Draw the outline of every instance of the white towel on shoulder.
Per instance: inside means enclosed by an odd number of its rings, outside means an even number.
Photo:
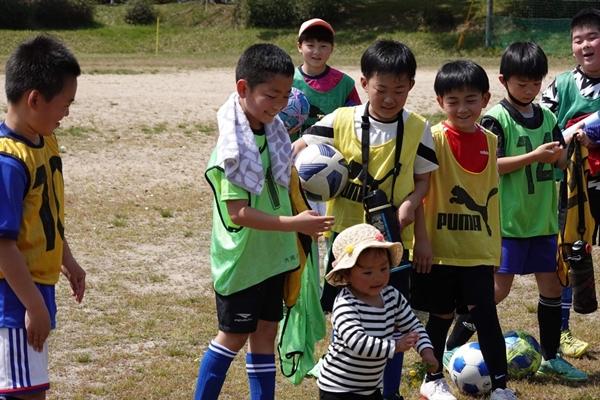
[[[254,134],[239,101],[239,95],[234,91],[218,111],[217,118],[219,133],[217,144],[217,154],[216,163],[224,168],[226,178],[237,185],[254,194],[260,194],[264,185],[264,173],[259,151],[254,138]],[[271,163],[272,173],[275,181],[281,185],[289,188],[291,168],[291,144],[288,133],[280,119],[276,116],[271,123],[265,125],[265,131]]]

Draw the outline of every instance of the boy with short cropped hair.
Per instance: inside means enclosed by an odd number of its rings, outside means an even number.
[[[571,20],[571,49],[577,63],[575,69],[559,74],[543,93],[542,103],[556,114],[559,127],[563,130],[569,125],[591,113],[600,110],[600,10],[595,8],[586,8],[578,12]],[[580,357],[587,351],[588,343],[573,336],[569,327],[570,311],[572,304],[572,291],[571,287],[564,287],[562,294],[562,328],[560,349],[563,354],[573,357]],[[584,204],[585,208],[589,207],[597,227],[586,226],[585,239],[590,243],[600,244],[598,237],[598,227],[600,223],[600,173],[593,176],[586,176],[589,201]],[[600,142],[591,140],[584,130],[575,137],[581,146],[583,158],[589,151],[589,158],[600,159]],[[566,195],[561,195],[560,212],[567,212]],[[577,227],[566,226],[561,229],[577,229]],[[560,193],[566,193],[565,187]]]
[[[365,222],[365,213],[363,203],[364,193],[377,189],[383,191],[390,204],[397,208],[396,221],[389,221],[401,231],[401,241],[405,248],[413,248],[413,224],[423,197],[427,191],[430,172],[438,167],[428,122],[422,117],[404,108],[408,95],[414,84],[416,61],[412,52],[405,44],[390,40],[378,40],[367,48],[361,58],[361,85],[366,92],[369,100],[365,105],[339,108],[319,121],[294,143],[295,153],[312,143],[328,143],[340,151],[349,165],[349,181],[339,196],[327,201],[327,214],[335,217],[331,241],[344,229],[350,226]],[[383,398],[398,399],[403,353],[399,353],[385,366]],[[393,266],[390,284],[408,298],[409,269],[397,269]],[[417,235],[414,247],[413,264],[427,263],[431,255],[423,246],[428,244]],[[330,313],[337,291],[334,287],[326,284],[322,293],[321,303],[324,310]],[[332,269],[333,256],[330,247],[327,262],[327,272]]]
[[[0,125],[0,273],[0,349],[0,397],[36,400],[45,399],[49,387],[47,338],[56,321],[55,286],[62,271],[69,281],[76,301],[81,302],[85,292],[85,273],[71,253],[64,231],[64,190],[61,159],[54,131],[64,117],[69,115],[69,108],[75,97],[80,67],[75,57],[63,44],[53,37],[41,35],[20,44],[7,61],[5,87],[8,103],[5,120]]]
[[[443,376],[442,362],[447,334],[457,308],[468,308],[478,332],[480,348],[489,371],[492,384],[491,400],[516,399],[514,392],[506,388],[507,365],[504,341],[494,301],[494,267],[500,263],[500,239],[498,177],[495,154],[496,148],[496,137],[476,123],[490,98],[488,77],[482,67],[471,61],[461,60],[447,63],[437,72],[434,87],[438,102],[448,119],[431,128],[440,168],[432,173],[430,188],[424,202],[426,232],[431,239],[433,265],[417,266],[412,275],[411,297],[413,308],[429,312],[426,329],[434,348],[434,353],[440,365],[437,371],[427,374],[420,389],[421,395],[429,399],[455,400]]]
[[[293,216],[289,193],[291,166],[291,146],[288,133],[283,124],[276,116],[287,103],[291,87],[294,67],[290,57],[281,49],[271,44],[257,44],[247,48],[239,59],[236,69],[236,90],[218,111],[219,139],[210,159],[205,175],[214,193],[211,253],[211,268],[216,299],[219,332],[210,344],[200,364],[195,395],[195,399],[209,400],[218,398],[231,362],[239,350],[248,342],[246,361],[251,399],[273,399],[275,390],[274,342],[283,309],[283,286],[285,275],[299,266],[295,231],[314,236],[330,229],[334,218],[315,215],[314,211],[306,211]]]
[[[346,74],[334,68],[330,67],[327,63],[334,49],[334,37],[335,33],[330,23],[318,18],[314,18],[304,22],[299,29],[297,44],[298,50],[302,56],[303,62],[295,71],[293,86],[302,91],[307,97],[311,106],[308,118],[302,126],[302,132],[313,125],[325,115],[329,114],[339,107],[359,105],[361,101],[356,90],[354,80]]]

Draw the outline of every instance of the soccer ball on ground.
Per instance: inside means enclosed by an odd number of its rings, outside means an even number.
[[[477,342],[471,342],[463,345],[456,350],[450,359],[448,367],[451,379],[461,392],[475,396],[488,393],[491,389],[491,379],[488,370]]]
[[[341,153],[330,145],[324,144],[313,144],[308,146],[299,153],[295,161],[295,165],[298,171],[302,187],[308,199],[316,201],[325,201],[338,195],[342,190],[346,184],[348,179],[348,167],[346,162]]]
[[[301,127],[308,117],[310,108],[310,104],[304,93],[299,89],[292,87],[288,99],[288,104],[278,115],[281,120],[288,131]]]
[[[521,378],[529,376],[535,373],[539,368],[542,359],[540,345],[534,337],[522,331],[515,330],[504,333],[509,377],[514,378]]]

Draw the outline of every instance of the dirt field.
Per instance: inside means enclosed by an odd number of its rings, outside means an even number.
[[[69,299],[66,281],[60,282],[58,329],[51,337],[51,399],[172,399],[189,398],[195,382],[196,360],[217,330],[211,291],[208,256],[210,235],[212,197],[203,175],[209,153],[216,141],[215,124],[216,110],[234,88],[233,70],[214,69],[176,73],[117,75],[84,75],[80,77],[77,98],[58,133],[62,149],[67,202],[66,233],[74,253],[88,273],[88,290],[83,305],[77,306]],[[432,90],[435,70],[419,70],[414,87],[406,107],[423,115],[439,112]],[[516,293],[504,312],[509,314],[506,329],[524,326],[535,333],[535,296],[531,295],[530,303]],[[245,398],[247,392],[243,362],[238,359],[221,398]],[[311,382],[295,388],[278,377],[278,398],[316,398],[315,384]],[[493,71],[489,71],[492,88],[491,106],[504,95]],[[575,316],[574,321],[591,334],[598,316],[588,317]],[[598,376],[595,356],[579,365]],[[516,287],[522,294],[533,289],[532,281],[522,280]],[[591,392],[581,387],[569,392],[582,396]],[[359,70],[343,68],[353,77],[358,81]],[[595,391],[592,398],[600,397],[597,378],[592,384]],[[0,75],[0,91],[4,92],[4,77]],[[1,95],[0,106],[5,109],[5,99]]]

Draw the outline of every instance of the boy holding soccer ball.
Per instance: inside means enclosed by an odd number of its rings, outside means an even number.
[[[268,44],[256,44],[245,50],[238,62],[236,70],[236,90],[218,112],[219,139],[210,159],[205,175],[214,193],[213,224],[211,239],[211,269],[216,297],[219,332],[211,342],[201,361],[194,399],[210,400],[218,397],[230,365],[237,352],[248,342],[246,361],[251,399],[273,399],[275,391],[275,372],[274,343],[283,309],[283,286],[286,273],[299,267],[296,231],[314,237],[330,229],[334,218],[316,215],[311,210],[293,216],[289,193],[291,166],[291,145],[287,131],[276,115],[287,103],[292,81],[294,67],[290,57],[278,47]]]
[[[414,84],[416,61],[410,49],[400,42],[389,40],[379,40],[368,47],[361,57],[361,85],[367,94],[369,103],[363,105],[339,108],[319,121],[294,143],[294,153],[298,152],[309,144],[318,143],[328,143],[340,151],[349,165],[348,183],[340,195],[327,202],[327,214],[335,217],[331,243],[339,232],[350,226],[366,222],[363,201],[366,193],[378,189],[383,193],[390,204],[398,209],[391,224],[401,231],[401,241],[405,248],[413,248],[413,224],[423,197],[427,191],[430,172],[438,168],[428,122],[419,115],[404,109],[408,95]],[[383,398],[398,399],[403,354],[398,352],[385,368]],[[392,273],[389,283],[407,297],[409,273],[406,268]],[[416,264],[429,262],[432,254],[420,239],[417,231],[413,260]],[[326,283],[320,303],[325,311],[330,312],[337,289]],[[330,247],[327,264],[327,273],[332,269],[333,255]]]

